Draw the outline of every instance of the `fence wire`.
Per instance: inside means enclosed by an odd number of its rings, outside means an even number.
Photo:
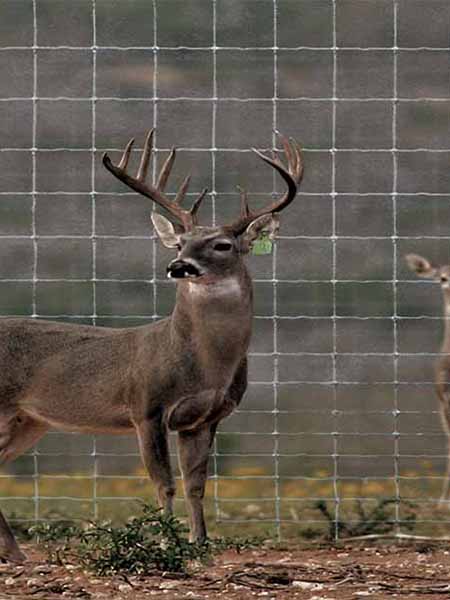
[[[437,505],[448,452],[433,388],[433,364],[439,354],[442,325],[440,292],[427,282],[416,281],[404,265],[403,254],[415,251],[442,265],[449,262],[450,181],[448,176],[450,5],[442,0],[131,0],[120,3],[103,0],[2,0],[0,7],[0,163],[2,174],[0,185],[0,314],[118,327],[147,323],[170,314],[175,294],[163,275],[170,254],[159,246],[150,227],[148,202],[120,188],[101,169],[102,152],[118,153],[132,135],[142,140],[148,127],[156,127],[154,167],[174,143],[179,146],[177,178],[193,170],[193,198],[205,185],[210,191],[202,216],[205,223],[222,224],[239,208],[236,184],[247,186],[251,202],[263,201],[279,191],[279,181],[259,165],[250,148],[275,149],[278,129],[297,138],[304,145],[305,180],[295,205],[283,214],[281,235],[271,257],[249,259],[255,282],[255,331],[250,354],[250,387],[240,409],[219,428],[211,462],[208,508],[220,531],[268,531],[279,538],[300,535],[312,537],[330,530],[335,537],[376,530],[382,517],[398,535],[410,532],[413,513],[416,534],[448,535],[448,513]],[[2,503],[17,520],[123,516],[135,498],[148,498],[150,491],[133,439],[84,436],[53,432],[2,475]]]

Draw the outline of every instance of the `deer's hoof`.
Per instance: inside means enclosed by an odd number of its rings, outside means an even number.
[[[8,549],[4,548],[0,548],[0,559],[4,562],[9,562],[17,564],[22,564],[27,560],[27,556],[22,552],[18,546],[14,548],[10,548]]]

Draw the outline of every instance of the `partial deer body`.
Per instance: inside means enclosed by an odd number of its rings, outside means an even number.
[[[288,165],[284,166],[277,157],[260,156],[280,173],[289,188],[282,198],[256,213],[250,212],[243,192],[241,215],[234,223],[220,227],[202,227],[197,224],[196,215],[203,193],[188,211],[180,207],[190,179],[184,181],[173,203],[163,192],[174,161],[175,151],[171,152],[154,187],[145,182],[151,154],[153,131],[148,135],[137,177],[130,176],[127,171],[132,142],[128,144],[121,161],[116,167],[105,154],[105,167],[134,190],[148,197],[172,214],[175,224],[157,212],[152,214],[154,226],[163,244],[178,251],[177,257],[168,265],[168,274],[177,284],[176,304],[170,317],[142,327],[115,329],[24,319],[0,319],[0,460],[10,461],[32,446],[51,428],[83,432],[136,433],[143,462],[156,487],[159,505],[171,513],[175,488],[169,457],[167,436],[169,430],[178,432],[178,449],[192,540],[202,540],[207,536],[202,505],[207,474],[208,457],[218,423],[239,404],[247,386],[247,353],[251,335],[252,309],[252,285],[243,257],[262,230],[268,230],[273,235],[277,225],[276,214],[292,201],[302,176],[302,165],[298,146],[282,138]],[[0,512],[0,557],[18,561],[24,559],[6,521]]]
[[[445,322],[444,334],[440,352],[442,353],[435,362],[435,387],[440,405],[440,414],[442,425],[447,437],[447,465],[440,500],[441,506],[448,505],[450,498],[450,265],[434,267],[428,260],[420,256],[413,254],[408,254],[406,258],[409,268],[416,273],[419,277],[433,280],[440,283],[443,295],[444,314]]]

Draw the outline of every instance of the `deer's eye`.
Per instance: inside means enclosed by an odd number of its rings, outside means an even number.
[[[444,283],[449,281],[449,278],[446,276],[441,276],[441,282],[443,282]]]
[[[213,249],[216,251],[224,252],[226,251],[230,251],[232,248],[232,244],[228,242],[218,242],[214,244]]]

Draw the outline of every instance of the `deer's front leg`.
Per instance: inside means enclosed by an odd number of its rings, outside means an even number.
[[[206,481],[209,455],[215,435],[217,423],[213,423],[194,431],[181,431],[178,435],[178,452],[180,468],[182,473],[185,496],[189,520],[191,541],[203,541],[207,535],[203,509],[203,501]]]
[[[438,377],[440,374],[441,381],[438,382],[436,389],[440,404],[440,415],[443,429],[447,438],[447,448],[446,471],[444,478],[441,495],[439,503],[441,507],[447,506],[447,502],[449,498],[450,486],[450,393],[449,386],[446,380],[448,376],[447,370],[444,372],[438,372]]]
[[[165,514],[172,514],[175,491],[175,486],[170,461],[167,436],[167,429],[160,416],[150,420],[145,420],[137,425],[136,428],[141,457],[150,477],[156,486],[158,503],[164,510]]]

